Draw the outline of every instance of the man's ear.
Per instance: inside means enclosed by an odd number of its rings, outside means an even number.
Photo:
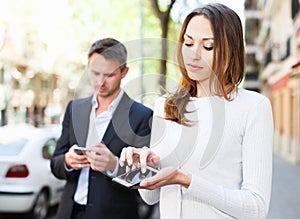
[[[125,67],[121,73],[121,77],[124,78],[128,72],[129,71],[129,67]]]

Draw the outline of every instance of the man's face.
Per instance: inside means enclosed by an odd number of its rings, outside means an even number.
[[[108,97],[115,94],[119,91],[122,78],[124,78],[128,70],[128,68],[126,68],[121,72],[118,61],[116,60],[107,59],[103,56],[96,53],[95,53],[89,58],[88,72],[90,80],[91,83],[95,90],[98,91],[98,96],[104,97]]]

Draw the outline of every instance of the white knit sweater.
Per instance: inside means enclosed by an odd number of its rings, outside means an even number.
[[[192,98],[187,107],[193,113],[188,113],[187,117],[196,123],[191,127],[180,126],[176,123],[164,120],[164,106],[165,98],[161,97],[156,101],[152,128],[151,147],[161,158],[161,168],[172,166],[192,174],[192,180],[188,189],[175,185],[166,186],[153,191],[139,190],[144,200],[149,204],[160,202],[160,219],[191,219],[202,218],[206,219],[223,218],[265,218],[268,212],[271,192],[272,170],[273,117],[270,102],[265,96],[255,92],[239,89],[238,94],[234,96],[234,100],[229,102],[219,97]]]

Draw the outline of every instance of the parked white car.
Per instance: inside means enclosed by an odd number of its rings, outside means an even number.
[[[50,168],[50,159],[56,147],[56,141],[60,134],[60,128],[57,126],[38,128],[26,125],[19,125],[15,126],[6,126],[0,127],[0,213],[29,213],[33,219],[44,219],[46,218],[49,207],[59,203],[65,181],[59,180],[52,175]]]

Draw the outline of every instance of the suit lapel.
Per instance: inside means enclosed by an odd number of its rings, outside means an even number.
[[[89,98],[87,98],[75,101],[74,102],[72,109],[72,113],[73,125],[75,137],[80,147],[81,146],[85,146],[88,133],[89,123],[89,118],[92,106],[91,101],[92,97]]]

